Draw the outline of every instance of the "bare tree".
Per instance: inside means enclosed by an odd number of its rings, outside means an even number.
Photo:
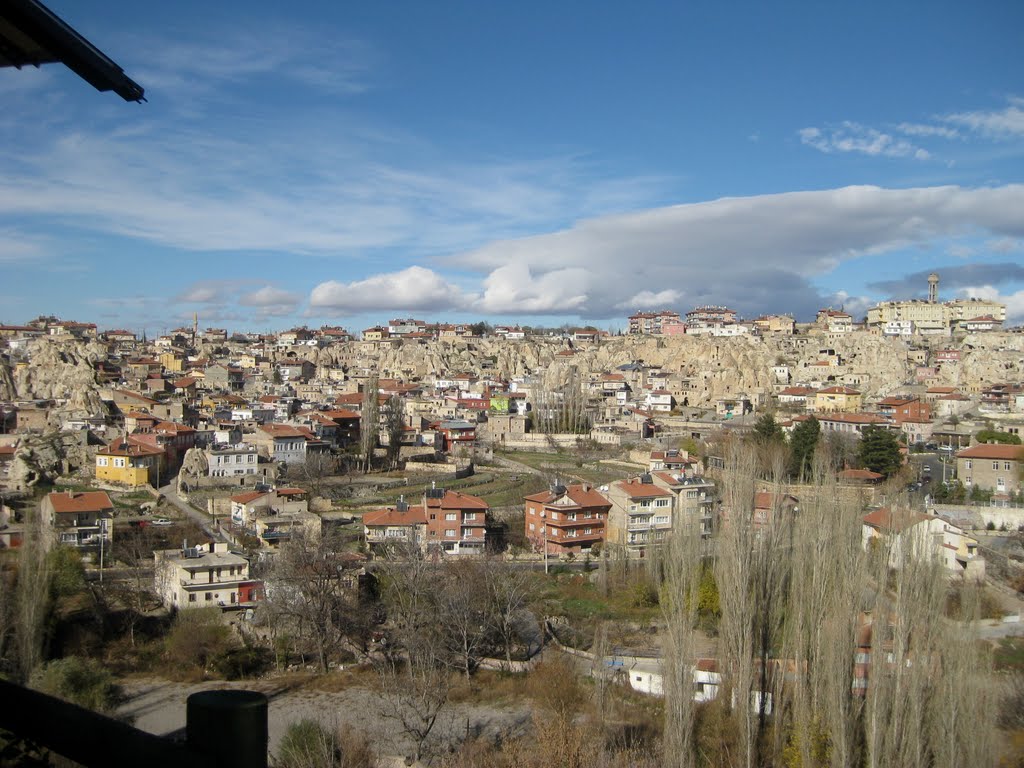
[[[155,542],[151,527],[133,528],[120,534],[113,544],[112,555],[124,568],[127,578],[120,580],[107,580],[103,592],[124,607],[124,625],[128,631],[130,644],[134,647],[136,643],[136,630],[142,616],[155,599],[152,592]]]
[[[702,574],[700,523],[695,516],[685,518],[677,518],[664,555],[665,588],[661,606],[667,630],[668,644],[664,668],[665,694],[665,720],[664,759],[666,765],[688,768],[696,764],[694,732],[696,710],[694,676],[697,659],[696,649],[699,590]]]
[[[388,442],[387,445],[386,458],[388,469],[395,470],[398,466],[405,426],[404,401],[399,395],[392,395],[388,400],[385,406],[385,423],[384,427]]]
[[[431,661],[428,654],[422,654],[416,662],[411,659],[403,660],[390,654],[376,663],[382,696],[383,709],[380,714],[395,721],[403,733],[413,741],[414,747],[413,760],[418,763],[424,756],[428,741],[448,700],[451,687],[451,674],[445,666]]]
[[[447,662],[469,678],[475,669],[486,638],[487,606],[487,593],[484,588],[485,570],[477,559],[466,558],[444,563],[434,587],[435,620],[442,628],[440,634]]]
[[[364,609],[359,605],[358,583],[342,554],[341,545],[336,535],[316,536],[296,533],[291,540],[283,544],[274,564],[267,586],[265,609],[270,624],[279,630],[284,630],[313,647],[321,673],[327,670],[330,657],[344,641],[354,642],[356,649],[364,647],[367,622]]]
[[[530,571],[495,558],[489,558],[484,565],[482,586],[486,595],[486,608],[485,619],[490,630],[502,644],[508,669],[512,668],[512,650],[518,640],[522,638],[530,623],[535,624],[527,608],[535,595],[535,581]]]
[[[19,555],[18,573],[16,587],[15,636],[17,651],[17,675],[22,682],[27,681],[32,672],[43,658],[46,641],[46,623],[52,609],[52,596],[51,592],[52,576],[45,538],[48,534],[41,524],[39,510],[34,510],[28,516]]]
[[[374,452],[378,442],[380,425],[379,420],[379,380],[376,373],[371,373],[364,383],[363,399],[360,423],[360,444],[362,456],[362,469],[365,474],[372,468]]]
[[[304,462],[294,467],[296,479],[306,487],[312,497],[323,497],[324,488],[328,479],[337,474],[339,467],[339,460],[331,452],[315,452],[307,454]]]
[[[753,591],[751,587],[756,566],[754,559],[757,533],[754,516],[756,486],[757,458],[752,449],[733,442],[727,448],[723,506],[725,518],[717,544],[715,574],[720,590],[722,614],[720,625],[720,641],[723,682],[731,694],[740,731],[740,761],[748,768],[755,764],[756,731],[751,704],[751,693],[755,684],[754,654],[755,644]]]

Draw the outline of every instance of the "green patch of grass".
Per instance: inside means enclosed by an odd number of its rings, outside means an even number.
[[[1024,638],[1001,638],[998,643],[993,656],[995,669],[1001,671],[1024,671]]]

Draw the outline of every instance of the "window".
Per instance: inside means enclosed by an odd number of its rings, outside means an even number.
[[[591,519],[593,516],[593,512],[589,511],[588,510],[585,514],[585,518],[587,519]]]
[[[230,603],[234,604],[236,601],[236,593],[231,591],[230,596]]]
[[[191,602],[196,602],[196,596],[193,592],[188,595],[188,601]]]
[[[205,600],[208,601],[212,600],[212,593],[207,592],[206,594],[205,592]]]
[[[250,453],[247,457],[247,461],[252,464],[255,460],[255,456],[251,454]]]
[[[1006,470],[1010,470],[1011,468],[1011,462],[1009,461],[1005,461],[1003,465],[1003,469]]]
[[[448,521],[453,521],[457,519],[457,517],[456,513],[446,513],[445,516],[445,520]]]
[[[655,524],[667,524],[669,519],[667,515],[656,515],[655,518]]]
[[[475,521],[476,517],[476,513],[475,513],[469,512],[471,513],[465,513],[464,516],[464,521]]]
[[[531,531],[535,531],[536,527],[535,523],[530,523],[529,526],[529,530]]]
[[[999,469],[999,465],[998,461],[993,461],[992,464],[992,468],[993,470],[997,470]]]
[[[665,507],[669,505],[669,499],[665,498],[661,498],[656,501],[656,507]]]
[[[455,537],[457,533],[455,529],[446,529],[445,532],[445,536],[448,537]]]
[[[105,457],[97,457],[97,466],[106,467],[108,466],[108,459]]]
[[[586,535],[590,535],[593,533],[593,529],[589,527],[588,527],[584,529],[584,534]]]
[[[124,468],[126,464],[124,458],[114,458],[114,466],[120,468]]]
[[[966,460],[966,468],[968,469],[972,469],[972,460]]]

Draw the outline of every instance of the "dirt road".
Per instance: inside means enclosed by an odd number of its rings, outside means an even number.
[[[272,755],[290,723],[306,718],[315,719],[332,729],[347,725],[366,733],[380,756],[402,756],[411,753],[412,742],[402,733],[396,721],[383,715],[384,707],[379,694],[369,688],[353,686],[337,692],[311,690],[299,684],[270,680],[233,683],[218,681],[193,684],[154,680],[126,682],[123,687],[128,698],[118,712],[133,718],[135,727],[158,735],[173,736],[184,734],[187,695],[203,690],[236,688],[261,691],[269,696],[269,736]],[[443,750],[445,745],[461,743],[467,732],[491,740],[500,734],[504,737],[523,734],[529,723],[531,711],[525,703],[509,706],[452,704],[448,706],[439,719],[430,740],[435,750]]]

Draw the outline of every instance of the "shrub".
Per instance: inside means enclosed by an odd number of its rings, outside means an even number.
[[[35,670],[30,679],[30,687],[40,691],[97,712],[106,713],[113,712],[120,700],[121,696],[119,687],[114,684],[112,676],[108,670],[95,660],[74,656],[51,661]]]
[[[217,607],[184,609],[179,612],[166,642],[167,653],[170,660],[178,665],[205,667],[215,657],[226,652],[229,644],[230,630],[223,622],[221,612]]]
[[[212,661],[213,668],[221,675],[228,680],[236,680],[261,676],[271,667],[273,660],[273,654],[269,649],[251,646],[241,648],[229,649],[215,657]]]
[[[342,757],[337,738],[316,720],[304,719],[291,723],[281,740],[275,765],[281,768],[329,768],[342,766]]]

